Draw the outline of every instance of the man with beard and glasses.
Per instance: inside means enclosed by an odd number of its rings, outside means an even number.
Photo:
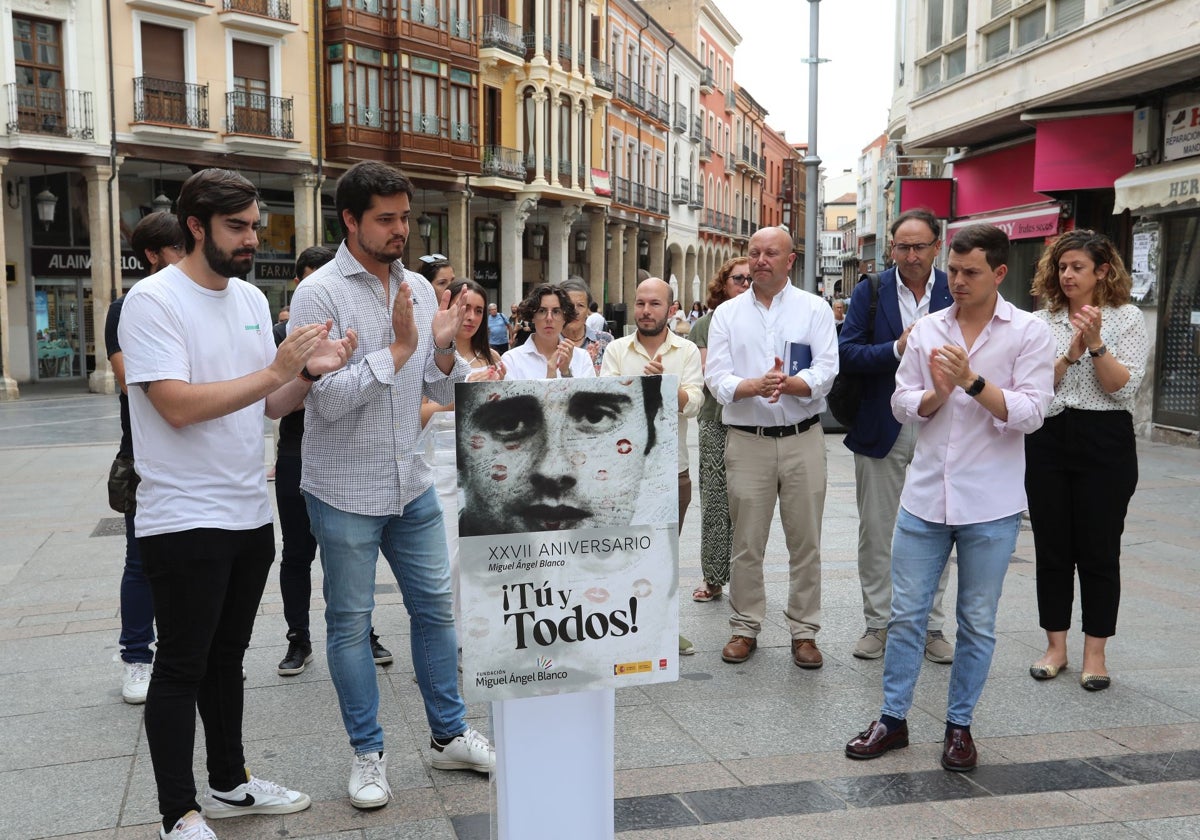
[[[264,416],[281,417],[300,405],[313,380],[342,367],[355,348],[353,334],[337,342],[328,338],[329,324],[294,319],[291,335],[275,348],[268,304],[261,291],[238,277],[250,271],[258,241],[258,191],[243,175],[210,168],[191,176],[181,188],[177,207],[187,256],[135,285],[125,298],[119,327],[140,485],[134,524],[158,623],[158,645],[146,702],[145,726],[158,792],[163,840],[216,840],[205,820],[249,814],[285,814],[309,808],[309,796],[249,775],[242,742],[243,658],[276,547],[262,456]],[[192,768],[197,708],[205,728],[208,786],[198,801]]]
[[[704,385],[699,347],[667,329],[667,322],[675,306],[671,286],[659,278],[650,277],[637,285],[634,310],[636,333],[609,342],[603,357],[601,376],[625,376],[674,374],[679,378],[678,393],[678,525],[680,531],[692,496],[687,443],[687,418],[697,416],[704,401],[703,389]],[[691,642],[681,635],[679,639],[680,655],[691,655],[696,651]]]
[[[348,366],[315,383],[307,401],[301,488],[305,494],[312,531],[322,552],[327,630],[326,653],[343,720],[354,753],[348,786],[351,804],[360,809],[380,808],[390,800],[383,732],[378,720],[379,692],[370,643],[377,557],[381,550],[398,583],[409,616],[412,663],[431,731],[429,762],[434,768],[492,771],[496,755],[485,737],[468,726],[458,686],[457,655],[447,544],[432,472],[415,443],[421,431],[421,396],[444,406],[454,402],[454,384],[464,380],[471,368],[456,352],[455,338],[468,312],[465,299],[451,307],[448,289],[437,298],[433,286],[401,263],[409,231],[413,185],[398,169],[380,162],[362,162],[350,168],[337,182],[335,205],[347,235],[333,259],[298,287],[292,301],[293,321],[330,319],[334,336],[355,332],[360,342]]]

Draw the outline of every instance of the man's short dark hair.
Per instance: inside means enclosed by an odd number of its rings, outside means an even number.
[[[988,264],[993,270],[1008,263],[1010,245],[1008,236],[998,227],[988,224],[973,224],[959,230],[950,243],[950,250],[958,254],[966,254],[977,248],[983,251]]]
[[[386,197],[404,193],[411,201],[414,193],[411,182],[400,170],[391,165],[376,161],[363,161],[354,165],[338,179],[335,196],[335,206],[339,222],[343,219],[343,211],[348,211],[356,221],[361,221],[363,214],[370,206],[375,196]]]
[[[156,252],[167,247],[182,247],[184,243],[184,236],[179,220],[173,213],[166,211],[157,211],[144,216],[134,228],[130,237],[131,246],[139,261],[147,263],[146,252]]]
[[[900,226],[909,221],[915,220],[924,223],[930,228],[935,240],[940,239],[940,222],[931,210],[924,208],[914,208],[906,211],[897,216],[889,228],[890,234],[894,238]]]
[[[214,214],[230,215],[241,211],[258,200],[259,194],[254,185],[240,173],[230,170],[215,168],[208,168],[195,173],[186,180],[181,188],[177,204],[177,217],[182,229],[183,239],[186,251],[190,254],[195,248],[195,239],[187,224],[188,218],[195,217],[200,221],[206,232],[211,232],[211,219]]]
[[[306,270],[316,270],[334,259],[335,253],[332,249],[322,246],[312,246],[302,251],[297,258],[295,265],[295,279],[303,279]]]
[[[589,311],[593,312],[597,312],[599,307],[596,301],[592,300],[589,304]]]

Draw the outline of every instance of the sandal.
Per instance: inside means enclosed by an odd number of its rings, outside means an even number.
[[[697,602],[708,602],[720,597],[722,593],[722,586],[718,584],[710,584],[706,581],[694,589],[692,596],[693,600]]]

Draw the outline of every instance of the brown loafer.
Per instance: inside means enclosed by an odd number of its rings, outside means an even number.
[[[896,730],[890,731],[878,721],[872,721],[869,727],[846,744],[845,751],[846,756],[852,759],[864,760],[878,758],[888,751],[905,747],[909,745],[907,724],[905,720]]]
[[[973,770],[977,764],[977,751],[969,730],[957,727],[951,727],[945,738],[944,747],[941,762],[944,769],[955,772],[967,772]]]
[[[800,668],[811,669],[820,669],[823,664],[823,657],[813,639],[793,639],[792,644],[792,653],[794,664]]]
[[[722,651],[722,658],[725,662],[737,664],[747,661],[758,646],[755,638],[738,635],[733,635]]]

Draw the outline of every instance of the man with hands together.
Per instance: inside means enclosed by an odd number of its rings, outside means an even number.
[[[883,701],[880,717],[845,745],[848,758],[872,759],[908,744],[907,717],[922,662],[928,618],[951,549],[958,550],[957,644],[951,669],[941,764],[947,770],[961,772],[975,769],[977,755],[970,728],[994,653],[996,611],[1026,502],[1024,486],[1024,437],[1040,427],[1053,395],[1054,342],[1046,323],[1004,301],[997,290],[1007,271],[1008,237],[996,226],[976,224],[960,230],[951,243],[947,274],[954,305],[916,321],[898,370],[891,407],[898,422],[919,424],[915,455],[907,470],[892,542],[892,602],[884,660]]]
[[[465,723],[465,706],[458,691],[457,652],[446,539],[431,470],[417,450],[422,395],[442,405],[454,402],[454,384],[465,379],[470,367],[456,352],[456,336],[466,315],[466,304],[451,306],[448,290],[438,300],[430,283],[401,264],[408,235],[413,185],[397,168],[378,162],[362,162],[350,168],[338,181],[335,202],[347,236],[334,257],[299,286],[292,302],[292,321],[332,320],[332,334],[357,333],[360,343],[346,367],[316,381],[307,399],[301,485],[324,568],[328,664],[353,754],[348,787],[351,804],[362,809],[383,807],[390,799],[383,734],[378,718],[379,694],[369,639],[378,554],[382,552],[398,583],[410,621],[411,659],[431,731],[429,763],[438,769],[468,769],[488,773],[496,760],[488,740]]]

